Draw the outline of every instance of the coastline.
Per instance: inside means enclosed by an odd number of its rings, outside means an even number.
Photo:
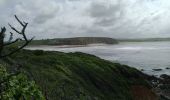
[[[45,67],[45,68],[49,68],[50,71],[51,69],[48,64],[54,63],[56,64],[61,64],[57,62],[61,62],[66,63],[66,65],[66,66],[58,66],[62,68],[68,67],[70,71],[71,70],[72,70],[72,66],[70,70],[70,68],[67,66],[67,63],[71,63],[73,61],[69,58],[74,57],[79,58],[77,59],[72,59],[74,60],[73,65],[73,67],[76,62],[79,67],[74,67],[77,68],[88,68],[89,65],[87,64],[88,65],[84,67],[80,67],[83,65],[79,65],[80,61],[80,58],[83,64],[90,63],[89,60],[92,61],[93,61],[93,59],[97,60],[97,63],[95,60],[94,64],[89,64],[93,66],[92,68],[91,66],[89,70],[91,70],[91,68],[95,71],[97,70],[94,65],[96,65],[102,69],[106,67],[104,67],[103,66],[105,66],[109,68],[110,64],[114,65],[116,69],[112,69],[113,73],[118,77],[120,77],[120,75],[126,79],[127,79],[126,82],[129,83],[128,81],[132,81],[136,83],[134,84],[129,85],[130,91],[132,91],[132,93],[136,99],[133,100],[138,100],[139,97],[143,97],[146,96],[150,98],[167,98],[164,100],[169,100],[170,96],[169,90],[168,86],[170,85],[170,76],[166,75],[163,75],[159,78],[152,75],[150,75],[146,74],[139,70],[136,70],[136,68],[130,67],[126,65],[123,65],[119,63],[115,63],[105,60],[99,58],[99,57],[92,55],[79,52],[75,53],[67,53],[59,52],[55,51],[49,52],[38,50],[32,51],[28,50],[24,51],[23,52],[24,55],[28,55],[27,58],[28,56],[35,65],[41,63],[36,61],[40,61],[39,59],[43,60],[43,62],[41,62],[49,67]],[[113,78],[112,74],[110,74],[107,76],[109,74],[105,74],[105,73],[110,72],[110,69],[108,70],[105,69],[105,71],[101,71],[103,74],[104,75],[100,74],[101,76],[106,75],[107,77],[111,77]],[[102,66],[97,64],[100,63],[103,62],[103,64]],[[23,57],[23,61],[28,59]],[[60,69],[55,69],[56,71],[60,71]],[[143,91],[146,91],[142,94],[139,94]],[[44,63],[48,61],[50,61],[50,63]],[[35,56],[34,57],[30,56],[30,54]],[[81,69],[77,69],[78,73],[80,70]],[[157,99],[149,99],[152,100],[159,100]],[[34,65],[32,65],[32,68],[34,68]],[[52,58],[48,56],[51,55],[52,57]],[[18,56],[19,58],[17,59],[22,59]],[[67,59],[69,61],[64,61]],[[88,61],[87,63],[85,60],[85,59]],[[110,81],[113,82],[117,82],[115,81]],[[64,59],[62,58],[63,56],[64,58]],[[38,67],[37,67],[38,69],[40,68]],[[87,71],[86,70],[82,70],[85,71]],[[93,72],[91,73],[92,75],[93,73]],[[79,73],[80,75],[82,74],[80,73]],[[106,77],[102,78],[105,79],[105,78]],[[116,88],[117,87],[113,88],[116,89]],[[51,60],[48,59],[50,58]],[[53,57],[53,61],[52,59]]]
[[[150,47],[151,44],[150,43],[143,46],[142,44],[121,44],[121,43],[116,45],[104,44],[99,44],[81,45],[40,45],[31,45],[26,47],[25,49],[31,50],[35,50],[54,51],[58,51],[67,53],[72,52],[82,52],[94,55],[106,60],[108,60],[114,62],[118,62],[122,64],[128,65],[138,69],[139,70],[150,75],[154,75],[158,77],[163,74],[165,74],[170,75],[169,72],[170,69],[166,69],[170,67],[168,65],[169,60],[168,62],[164,57],[166,56],[167,58],[167,54],[164,54],[167,50],[168,52],[170,48],[160,47],[158,45],[158,48],[154,45]],[[155,48],[154,51],[151,49],[147,49],[150,48]],[[163,54],[162,56],[156,54],[159,54]],[[161,53],[156,51],[160,51],[161,49]],[[162,50],[166,50],[166,51],[162,51]],[[159,60],[158,55],[160,58]],[[161,57],[162,57],[164,58],[162,59]],[[160,63],[161,62],[163,63]]]
[[[71,48],[82,47],[86,47],[99,46],[109,46],[114,45],[116,44],[111,44],[99,43],[95,43],[97,44],[93,44],[81,45],[29,45],[25,48],[34,47],[43,47],[47,46],[51,47],[64,48]]]

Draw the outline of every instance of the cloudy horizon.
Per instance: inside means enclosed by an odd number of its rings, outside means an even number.
[[[166,37],[170,37],[170,19],[169,21],[170,13],[170,1],[166,0],[0,0],[0,9],[1,13],[0,20],[0,27],[7,26],[8,28],[7,24],[10,23],[17,27],[19,27],[13,16],[15,14],[23,20],[29,22],[29,27],[28,25],[27,32],[30,38],[35,35],[36,39],[55,38],[80,37],[91,37],[89,36],[97,37],[101,37],[124,38],[137,38]]]

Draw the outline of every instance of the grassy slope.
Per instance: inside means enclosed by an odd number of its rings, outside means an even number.
[[[132,95],[130,91],[131,86],[134,85],[141,85],[146,86],[148,85],[144,79],[142,77],[141,73],[135,69],[131,68],[127,66],[109,62],[99,58],[95,56],[82,53],[68,53],[54,52],[28,51],[24,50],[19,53],[14,55],[11,57],[11,61],[14,60],[18,62],[23,65],[25,70],[30,73],[29,75],[35,79],[38,84],[42,87],[43,91],[46,91],[47,95],[50,100],[106,100],[130,100],[132,99]]]

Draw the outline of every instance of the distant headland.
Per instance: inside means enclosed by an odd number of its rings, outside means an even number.
[[[116,44],[119,42],[115,39],[106,37],[74,37],[72,38],[61,38],[49,39],[37,40],[31,41],[33,42],[29,45],[81,45],[96,44]]]

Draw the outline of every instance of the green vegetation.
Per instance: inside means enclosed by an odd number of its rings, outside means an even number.
[[[15,14],[15,18],[22,27],[21,31],[17,29],[10,24],[9,25],[10,28],[17,34],[21,36],[21,39],[20,37],[13,39],[13,32],[10,32],[10,34],[9,39],[6,39],[6,28],[4,27],[1,28],[0,35],[0,100],[45,100],[45,99],[42,93],[36,85],[34,81],[30,81],[24,73],[22,72],[21,71],[19,67],[22,67],[19,65],[16,66],[13,62],[7,62],[3,60],[9,60],[8,57],[9,57],[17,52],[21,50],[30,43],[33,39],[28,39],[25,33],[25,30],[28,24],[24,21],[21,21]],[[22,40],[22,45],[17,45],[20,40]],[[13,68],[13,70],[9,71],[6,70],[6,68]],[[13,49],[11,46],[14,46]],[[9,48],[10,47],[10,50]]]
[[[28,79],[24,74],[20,73],[19,73],[15,75],[9,74],[6,70],[6,68],[1,65],[0,66],[0,77],[1,75],[0,80],[1,83],[0,88],[0,100],[32,100],[30,99],[39,100],[45,100],[45,98],[43,96],[41,91],[39,91],[39,88],[34,84],[36,83],[32,81],[28,81]]]
[[[34,79],[41,88],[46,95],[49,100],[132,100],[132,95],[130,91],[131,90],[131,86],[136,85],[141,85],[149,88],[147,81],[143,78],[143,74],[137,70],[124,65],[121,65],[117,63],[113,63],[99,58],[95,56],[78,52],[76,53],[49,52],[41,51],[42,50],[35,51],[23,50],[13,55],[9,58],[3,60],[3,63],[20,62],[19,64],[24,65],[23,69],[27,74],[30,78]],[[10,70],[14,68],[10,67],[7,69]]]
[[[59,38],[53,39],[39,40],[35,40],[30,43],[30,45],[84,45],[98,43],[112,44],[116,44],[118,43],[115,39],[103,37],[77,37],[73,38]]]

